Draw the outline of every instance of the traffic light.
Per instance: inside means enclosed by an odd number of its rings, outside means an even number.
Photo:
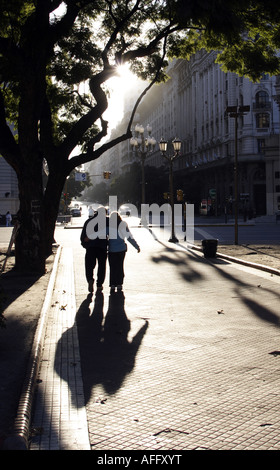
[[[177,189],[177,201],[183,201],[184,193],[183,195],[183,190],[179,189],[178,191]]]
[[[104,179],[110,179],[111,174],[112,173],[108,171],[104,171],[103,174]]]

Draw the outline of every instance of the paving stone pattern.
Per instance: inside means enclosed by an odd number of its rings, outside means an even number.
[[[189,250],[185,244],[174,245],[156,238],[157,234],[134,227],[133,232],[142,249],[139,254],[129,245],[125,263],[126,274],[123,294],[110,295],[108,285],[108,272],[103,294],[88,295],[84,274],[84,251],[79,244],[65,241],[56,290],[58,297],[49,322],[56,331],[48,330],[46,337],[47,360],[43,358],[41,374],[42,383],[38,385],[41,411],[56,434],[56,442],[63,448],[90,448],[94,450],[187,450],[200,449],[223,450],[257,450],[280,449],[280,410],[279,277],[220,259],[205,259],[201,253]],[[44,376],[46,368],[52,369],[54,383],[44,392]],[[63,291],[70,292],[75,289],[76,296],[67,300],[67,310],[59,310],[64,301]],[[68,342],[68,356],[60,358],[61,370],[56,361],[59,348],[64,352],[66,337]],[[33,424],[35,428],[45,427],[40,419]],[[58,326],[62,317],[68,317],[64,324]],[[67,279],[73,275],[75,288]],[[49,413],[55,406],[57,415]],[[67,419],[60,418],[65,411]],[[69,313],[68,302],[72,305]]]
[[[82,322],[78,326],[81,337],[82,368],[85,373],[85,385],[91,448],[100,450],[115,449],[279,449],[279,382],[280,378],[279,357],[270,353],[279,349],[279,282],[274,283],[271,276],[258,277],[241,268],[217,259],[211,262],[198,255],[167,243],[163,245],[139,230],[134,234],[142,247],[141,255],[129,248],[126,259],[125,299],[109,299],[113,304],[113,313],[128,317],[130,330],[119,326],[116,319],[115,331],[111,330],[111,341],[108,348],[97,354],[100,343],[100,337],[89,355],[87,345],[83,349]],[[108,300],[108,293],[104,293],[104,306],[93,302],[87,307],[90,314],[103,316],[111,312]],[[148,328],[137,338],[135,346],[129,346],[147,320]],[[86,328],[89,343],[92,337],[90,328]]]

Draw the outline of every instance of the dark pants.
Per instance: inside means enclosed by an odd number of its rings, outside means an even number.
[[[109,252],[109,256],[110,276],[110,286],[116,286],[121,285],[123,284],[124,274],[124,262],[126,251],[121,251],[123,252]]]
[[[99,287],[103,285],[105,278],[106,270],[107,250],[97,247],[90,247],[86,250],[85,261],[85,269],[87,282],[88,282],[94,279],[94,270],[97,262],[98,263],[97,276],[97,286]]]

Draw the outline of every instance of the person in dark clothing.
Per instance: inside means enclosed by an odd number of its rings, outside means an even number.
[[[89,210],[89,217],[83,227],[80,238],[82,246],[86,249],[85,260],[85,273],[88,284],[88,289],[91,294],[94,290],[94,271],[96,264],[98,265],[97,272],[97,291],[102,291],[106,273],[107,249],[107,221],[108,219],[105,207],[101,207],[96,210],[98,211]]]

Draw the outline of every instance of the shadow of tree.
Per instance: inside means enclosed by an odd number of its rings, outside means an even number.
[[[20,296],[34,285],[38,280],[42,276],[35,275],[31,273],[22,275],[24,274],[14,269],[12,269],[0,275],[0,313],[1,313]]]
[[[151,256],[151,261],[157,264],[161,264],[168,263],[174,264],[177,268],[180,275],[188,282],[194,282],[203,279],[204,276],[198,270],[194,269],[194,264],[190,261],[194,260],[198,263],[202,263],[203,261],[200,256],[195,253],[188,252],[188,256],[186,256],[186,251],[181,251],[183,250],[177,248],[176,244],[171,246],[163,242],[158,239],[155,240],[162,246],[162,250],[158,253]]]
[[[261,287],[258,285],[259,279],[255,279],[251,276],[245,276],[242,279],[239,275],[234,275],[232,271],[221,269],[219,268],[225,265],[231,265],[227,261],[217,258],[206,258],[187,249],[185,246],[178,244],[185,251],[180,251],[174,246],[167,245],[156,238],[156,241],[162,245],[163,249],[160,253],[151,257],[152,261],[156,263],[172,263],[177,267],[180,274],[187,282],[206,281],[206,276],[203,276],[199,271],[195,269],[193,265],[199,263],[206,263],[211,266],[217,271],[219,275],[229,281],[229,289],[236,294],[246,307],[250,309],[253,314],[262,320],[278,326],[280,322],[280,314],[275,313],[272,308],[264,305],[257,298],[257,292],[259,295],[261,289],[263,294],[271,297],[271,299],[275,298],[280,299],[279,289],[277,285],[274,286],[266,283],[262,283]]]
[[[43,301],[43,297],[38,297],[34,303],[32,309],[30,309],[30,301],[34,294],[32,288],[42,278],[42,284],[47,286],[48,276],[44,279],[43,276],[35,275],[31,273],[23,273],[13,268],[1,273],[0,280],[0,378],[0,440],[2,434],[13,432],[14,421],[18,408],[18,404],[25,377],[35,332]]]
[[[279,327],[280,319],[280,312],[278,314],[273,311],[273,305],[275,305],[275,299],[277,299],[277,306],[280,298],[279,289],[278,284],[268,284],[265,280],[260,283],[260,279],[258,277],[246,276],[242,280],[238,277],[230,273],[223,270],[219,270],[217,265],[213,263],[212,266],[218,270],[219,275],[224,277],[229,280],[232,285],[234,285],[234,291],[236,295],[245,306],[250,309],[253,315],[264,321]],[[265,298],[267,305],[265,305]]]
[[[274,313],[269,309],[255,301],[246,297],[242,296],[242,299],[245,305],[246,303],[247,307],[249,307],[252,312],[261,319],[265,321],[273,324],[277,326],[279,326],[280,320],[279,316]]]

